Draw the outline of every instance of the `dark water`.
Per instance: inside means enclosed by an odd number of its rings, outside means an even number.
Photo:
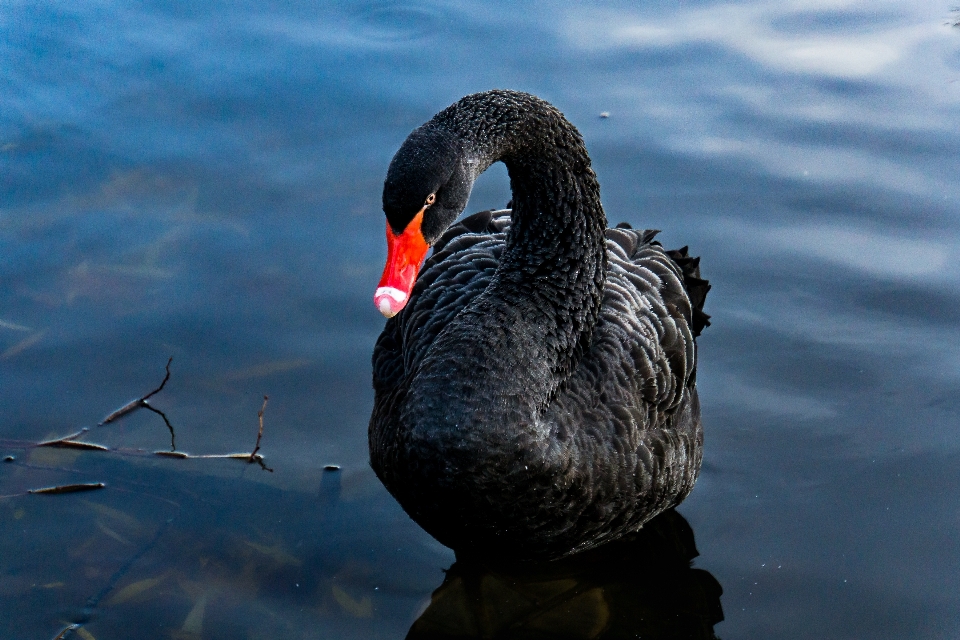
[[[960,96],[960,30],[950,26],[950,5],[933,2],[674,2],[641,3],[377,3],[5,2],[0,12],[0,431],[0,502],[0,637],[52,638],[72,622],[81,638],[425,638],[451,633],[544,637],[960,638]],[[707,440],[703,473],[691,497],[642,536],[605,556],[512,574],[455,564],[453,554],[417,528],[382,489],[366,464],[366,425],[372,401],[369,354],[384,321],[370,301],[385,255],[379,197],[386,165],[408,131],[463,94],[495,87],[527,90],[555,103],[582,131],[593,156],[610,221],[662,229],[666,246],[690,245],[714,286],[706,306],[714,321],[702,338],[700,381]],[[110,411],[158,386],[170,355],[172,379],[151,401],[176,427],[177,449],[199,455],[252,450],[263,396],[269,394],[261,451],[273,474],[239,460],[178,460],[149,455],[171,444],[161,416],[141,410],[105,427],[94,426]],[[498,165],[478,182],[469,210],[501,206],[509,199],[505,170]],[[113,453],[29,446],[82,429]],[[24,495],[28,488],[105,481],[104,490],[64,495]]]

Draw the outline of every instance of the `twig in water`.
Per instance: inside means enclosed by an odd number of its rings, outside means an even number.
[[[250,455],[250,461],[253,462],[256,455],[259,450],[264,426],[263,417],[268,400],[268,396],[264,395],[263,404],[258,413],[259,427],[258,434],[254,448]]]
[[[0,440],[0,447],[21,450],[27,450],[39,447],[61,447],[87,449],[123,456],[139,457],[148,456],[156,456],[180,459],[235,459],[258,464],[263,468],[270,471],[265,465],[263,456],[257,453],[203,454],[196,455],[178,451],[169,451],[163,450],[153,451],[137,448],[111,448],[93,443],[77,442],[70,439],[86,431],[82,431],[77,434],[60,439],[38,443],[28,441],[10,440]],[[75,472],[75,469],[43,466],[20,462],[14,455],[9,455],[2,458],[3,462],[34,469],[68,472]],[[0,498],[16,497],[26,494],[15,494],[8,496],[0,496]]]
[[[183,452],[171,451],[155,451],[154,455],[165,457],[169,457],[182,459],[186,459],[192,457],[188,454]]]
[[[163,389],[170,377],[170,367],[173,357],[171,356],[168,360],[165,370],[165,376],[161,383],[157,388],[141,397],[126,404],[109,414],[100,422],[98,426],[102,426],[118,419],[142,407],[149,406],[146,401],[151,397]]]
[[[154,390],[142,397],[141,400],[145,401],[154,395],[162,390],[170,377],[170,365],[174,357],[170,356],[166,365],[165,370],[165,376],[160,385]]]
[[[85,428],[80,431],[71,435],[58,439],[41,442],[36,444],[37,447],[71,448],[87,450],[110,451],[108,447],[99,444],[75,441],[75,438],[81,436],[89,430]]]
[[[249,463],[257,463],[264,469],[270,472],[274,470],[266,466],[262,455],[258,454],[263,433],[264,423],[263,418],[269,397],[264,395],[263,400],[263,404],[258,413],[259,427],[258,434],[254,449],[249,455]]]
[[[81,436],[89,430],[88,428],[84,428],[79,431],[75,433],[68,436],[54,440],[46,441],[36,444],[36,446],[56,446],[60,443],[66,441],[71,440],[77,437]]]
[[[238,459],[257,464],[266,471],[273,472],[273,469],[266,466],[264,458],[259,452],[264,429],[264,414],[269,399],[268,395],[263,395],[263,403],[258,413],[259,427],[254,449],[249,453],[215,454],[194,455],[176,451],[175,432],[165,413],[149,404],[146,400],[162,390],[170,377],[170,364],[174,358],[170,357],[166,365],[166,374],[160,385],[155,389],[141,398],[130,402],[110,414],[99,424],[104,425],[138,409],[145,408],[161,416],[171,434],[171,451],[153,451],[152,455],[182,459]],[[64,437],[37,443],[32,442],[0,440],[0,446],[27,449],[39,447],[71,448],[76,449],[109,452],[121,455],[151,455],[151,452],[140,449],[112,448],[99,444],[77,441],[77,438],[87,433],[90,429],[84,428],[77,432]],[[101,482],[99,486],[85,485],[67,485],[30,491],[27,493],[66,493],[72,491],[79,491],[103,487]],[[15,462],[15,457],[7,455],[2,461],[9,463]],[[15,494],[8,496],[0,496],[0,498],[8,498],[26,494]]]
[[[231,459],[244,460],[249,463],[256,463],[263,469],[273,473],[273,469],[266,466],[264,458],[259,452],[264,426],[264,422],[263,418],[269,397],[264,394],[264,400],[261,408],[258,413],[259,428],[255,446],[251,453],[211,454],[189,454],[184,452],[172,451],[155,451],[153,455],[183,459]]]
[[[130,413],[146,404],[142,398],[131,401],[130,402],[109,414],[97,426],[103,426]]]
[[[171,451],[175,452],[176,450],[174,429],[164,412],[152,406],[144,400],[142,402],[142,407],[147,409],[161,416],[165,423],[171,435]]]
[[[105,483],[100,482],[94,483],[83,483],[64,485],[27,490],[28,494],[61,494],[101,489],[105,487]]]
[[[63,640],[68,637],[71,632],[77,630],[82,626],[79,624],[71,624],[60,632],[53,640]]]

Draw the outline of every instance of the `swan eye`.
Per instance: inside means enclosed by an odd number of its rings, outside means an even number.
[[[431,193],[426,199],[425,201],[424,208],[426,208],[433,204],[436,200],[436,195],[435,193]]]

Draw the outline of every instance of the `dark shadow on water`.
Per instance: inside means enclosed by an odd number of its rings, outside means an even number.
[[[691,567],[691,560],[698,555],[691,526],[673,509],[657,517],[632,538],[553,563],[494,567],[460,558],[448,571],[442,585],[433,593],[430,604],[415,622],[407,635],[408,640],[428,640],[444,638],[577,638],[716,639],[713,626],[723,620],[720,583],[708,572]]]

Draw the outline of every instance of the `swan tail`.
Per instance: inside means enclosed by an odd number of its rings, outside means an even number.
[[[700,257],[692,257],[688,255],[688,247],[685,246],[677,250],[669,250],[665,252],[677,265],[682,272],[684,285],[691,303],[692,311],[692,321],[691,328],[695,337],[700,335],[703,329],[710,325],[710,316],[703,311],[703,307],[707,294],[711,288],[709,281],[701,277],[699,265]]]
[[[700,258],[689,256],[688,247],[685,246],[676,250],[664,250],[665,254],[679,267],[683,277],[683,285],[691,304],[692,314],[690,327],[695,338],[699,336],[704,328],[710,325],[710,316],[703,311],[706,296],[711,287],[708,280],[701,277],[699,266]],[[607,229],[607,239],[619,244],[627,256],[633,256],[638,249],[650,244],[661,245],[653,240],[660,230],[634,230],[628,222],[621,222],[613,229]]]

